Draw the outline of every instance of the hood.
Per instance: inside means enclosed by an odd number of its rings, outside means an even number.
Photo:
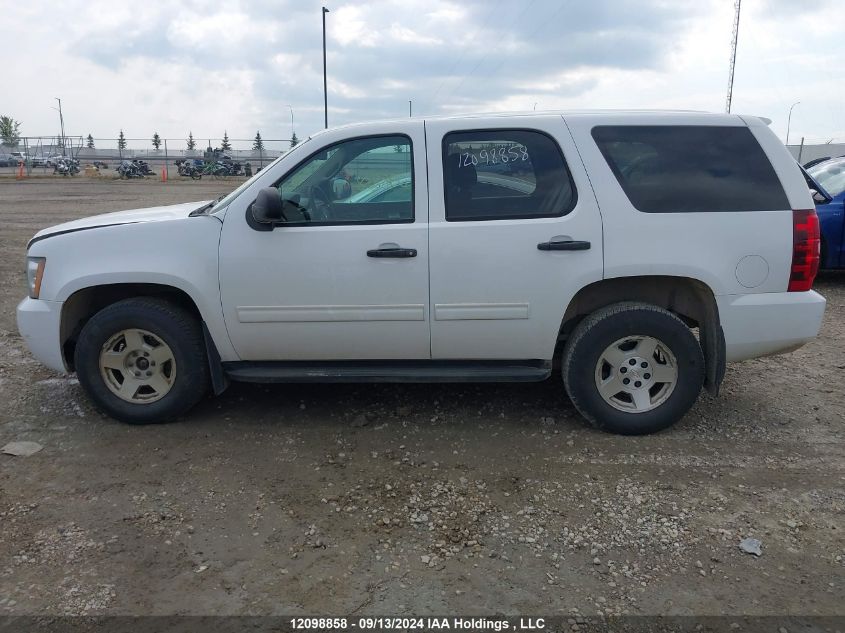
[[[191,212],[202,207],[211,201],[199,201],[172,205],[131,210],[108,213],[79,219],[49,227],[38,232],[29,243],[29,245],[50,236],[90,229],[126,224],[154,222],[182,219],[188,217]]]

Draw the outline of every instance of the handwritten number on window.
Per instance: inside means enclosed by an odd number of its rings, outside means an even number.
[[[507,163],[528,161],[530,158],[529,152],[525,146],[518,144],[511,144],[485,148],[480,150],[476,153],[475,151],[463,152],[458,154],[458,167],[476,166],[480,164],[489,165],[507,164]]]

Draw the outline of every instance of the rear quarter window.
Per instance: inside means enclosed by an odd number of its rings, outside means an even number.
[[[592,136],[627,197],[637,210],[650,213],[694,212],[734,212],[790,209],[790,205],[783,188],[768,158],[748,128],[724,126],[597,126],[592,129]]]

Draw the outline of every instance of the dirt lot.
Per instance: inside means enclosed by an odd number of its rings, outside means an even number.
[[[821,338],[795,353],[730,366],[720,399],[705,395],[680,425],[655,437],[630,438],[610,436],[588,429],[568,402],[558,378],[536,385],[233,386],[221,397],[207,400],[186,419],[171,425],[133,428],[107,419],[92,409],[74,378],[57,375],[31,360],[16,330],[14,307],[25,291],[22,271],[26,240],[41,227],[97,212],[216,197],[236,183],[93,182],[77,180],[0,181],[0,445],[12,440],[37,440],[45,449],[29,458],[0,455],[0,614],[289,614],[293,613],[420,614],[434,613],[655,614],[845,614],[845,274],[824,274],[816,286],[829,301]],[[761,558],[740,552],[737,543],[747,535],[763,540]]]

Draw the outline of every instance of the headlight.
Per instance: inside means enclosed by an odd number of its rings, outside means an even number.
[[[27,280],[29,291],[29,297],[33,299],[38,299],[40,292],[43,274],[46,262],[46,258],[42,257],[27,257]]]

